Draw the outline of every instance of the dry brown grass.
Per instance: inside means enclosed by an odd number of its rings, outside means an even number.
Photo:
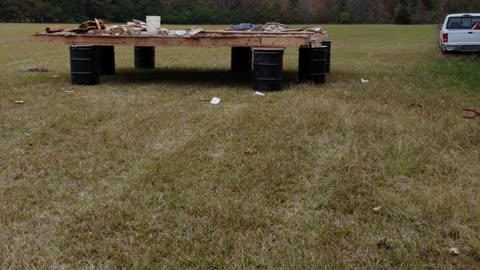
[[[9,269],[44,268],[306,268],[394,268],[471,269],[480,267],[480,190],[480,121],[462,120],[463,107],[479,107],[478,77],[479,59],[475,56],[441,56],[436,53],[434,26],[328,26],[335,43],[333,71],[326,86],[293,85],[297,53],[293,50],[286,51],[286,90],[260,97],[252,95],[247,76],[228,73],[229,49],[157,49],[159,71],[143,73],[132,69],[132,49],[117,49],[118,76],[105,78],[104,83],[94,87],[78,87],[69,85],[68,52],[64,45],[28,42],[28,35],[43,27],[39,25],[4,25],[0,26],[3,71],[0,80],[0,267]],[[53,71],[47,74],[22,72],[32,66],[43,66]],[[199,99],[214,96],[222,98],[220,106],[212,106]],[[460,248],[461,256],[451,256],[447,250],[452,247]],[[370,85],[360,85],[360,78],[370,79]],[[23,105],[14,104],[13,100],[26,100]],[[379,213],[371,210],[381,205]]]

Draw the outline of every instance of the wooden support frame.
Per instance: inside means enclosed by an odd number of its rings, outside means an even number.
[[[252,86],[254,90],[263,91],[278,91],[282,89],[283,58],[284,54],[284,49],[278,48],[268,48],[262,47],[260,48],[253,48],[253,63]]]
[[[239,65],[239,70],[246,70],[247,62],[240,58],[248,53],[239,53],[245,49],[250,50],[248,55],[253,54],[253,71],[252,78],[254,90],[269,91],[280,90],[281,86],[283,66],[283,53],[286,48],[300,48],[301,52],[299,63],[299,81],[312,80],[317,83],[325,83],[324,64],[319,69],[317,64],[313,65],[317,60],[326,61],[325,57],[318,59],[312,56],[322,46],[322,42],[329,40],[326,33],[299,31],[277,32],[259,32],[249,31],[245,32],[235,31],[197,31],[195,35],[177,36],[147,35],[116,35],[57,33],[53,34],[40,33],[33,36],[33,41],[62,42],[71,46],[115,46],[148,47],[152,48],[165,46],[178,47],[232,47],[232,55],[238,56],[236,60],[232,59],[232,70],[235,70],[234,65]]]
[[[116,73],[115,70],[115,51],[114,46],[95,46],[98,67],[99,69],[99,73],[102,75],[113,75]]]
[[[80,35],[68,33],[52,34],[38,33],[31,38],[35,41],[62,42],[71,45],[93,45],[116,46],[174,46],[197,47],[267,47],[285,48],[292,47],[296,48],[312,46],[312,41],[325,40],[329,37],[326,34],[305,32],[244,32],[240,33],[227,31],[204,31],[193,36],[186,36],[182,37],[176,36],[132,36],[94,35],[84,34]]]
[[[155,69],[155,47],[136,46],[134,49],[134,67],[137,69]]]
[[[252,67],[252,49],[249,47],[232,47],[231,52],[231,70],[234,71],[251,71]]]

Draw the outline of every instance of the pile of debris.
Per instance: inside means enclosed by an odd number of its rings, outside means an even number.
[[[243,23],[235,25],[231,25],[227,30],[228,31],[234,31],[257,32],[296,32],[301,31],[314,32],[318,33],[322,32],[322,28],[320,27],[312,28],[306,27],[308,28],[289,29],[288,26],[280,23],[274,22],[270,22],[263,25],[256,25],[249,23]]]
[[[83,23],[78,27],[72,30],[70,30],[70,32],[79,33],[88,33],[89,31],[98,30],[104,30],[108,27],[102,19],[95,19],[93,20],[87,21]]]
[[[50,26],[45,29],[46,33],[50,33],[69,32],[81,34],[88,33],[89,31],[93,31],[95,30],[99,31],[107,29],[107,25],[105,23],[102,19],[96,19],[92,20],[91,20],[84,22],[78,27],[71,30],[66,30],[62,27]]]
[[[147,29],[152,29],[146,22],[134,19],[122,25],[114,25],[110,27],[105,24],[104,20],[100,19],[93,19],[85,22],[75,29],[67,30],[61,27],[50,26],[45,29],[46,33],[51,34],[68,35],[83,34],[109,36],[141,36],[143,35],[148,36],[155,35],[173,37],[190,37],[202,32],[207,33],[213,33],[222,34],[226,32],[231,32],[231,34],[235,34],[237,32],[270,32],[280,33],[299,32],[322,33],[322,27],[312,28],[289,29],[287,25],[275,22],[270,22],[263,25],[256,25],[249,23],[243,23],[231,26],[225,31],[205,31],[201,28],[194,26],[185,30],[169,31],[168,29],[160,28],[160,24],[153,27],[153,31]]]
[[[55,33],[68,35],[77,34],[106,35],[112,35],[117,36],[124,35],[129,36],[152,35],[152,34],[147,32],[147,23],[143,21],[134,19],[126,24],[122,25],[114,25],[110,27],[105,24],[104,20],[100,19],[94,19],[83,23],[78,27],[74,29],[66,29],[56,26],[50,26],[45,29],[45,33],[51,34]],[[157,33],[154,35],[169,36],[191,36],[199,33],[203,31],[203,29],[195,26],[188,29],[179,31],[170,31],[164,28],[159,28]]]
[[[105,34],[120,35],[140,35],[142,31],[146,33],[146,23],[135,19],[130,22],[129,23],[128,21],[126,25],[112,25],[114,26],[108,28]]]
[[[146,22],[135,19],[132,20],[125,25],[115,25],[107,29],[107,30],[106,34],[119,35],[135,35],[133,36],[146,35],[147,33],[147,26]],[[159,32],[160,35],[162,31],[169,31],[165,29],[160,29]]]

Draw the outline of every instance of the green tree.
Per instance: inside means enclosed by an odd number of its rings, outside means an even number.
[[[411,17],[409,9],[406,0],[401,0],[398,7],[395,17],[395,23],[398,24],[410,24],[411,22]]]

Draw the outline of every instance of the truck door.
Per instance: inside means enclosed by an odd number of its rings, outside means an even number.
[[[472,17],[451,17],[447,24],[447,28],[449,36],[449,40],[448,43],[454,45],[456,44],[461,45],[469,45],[474,42],[474,30],[472,30],[473,25],[472,24]]]
[[[475,28],[473,27],[478,26],[474,29],[472,29],[471,33],[472,32],[474,32],[470,35],[473,35],[473,42],[477,44],[478,45],[480,45],[480,17],[472,17],[472,28]]]

